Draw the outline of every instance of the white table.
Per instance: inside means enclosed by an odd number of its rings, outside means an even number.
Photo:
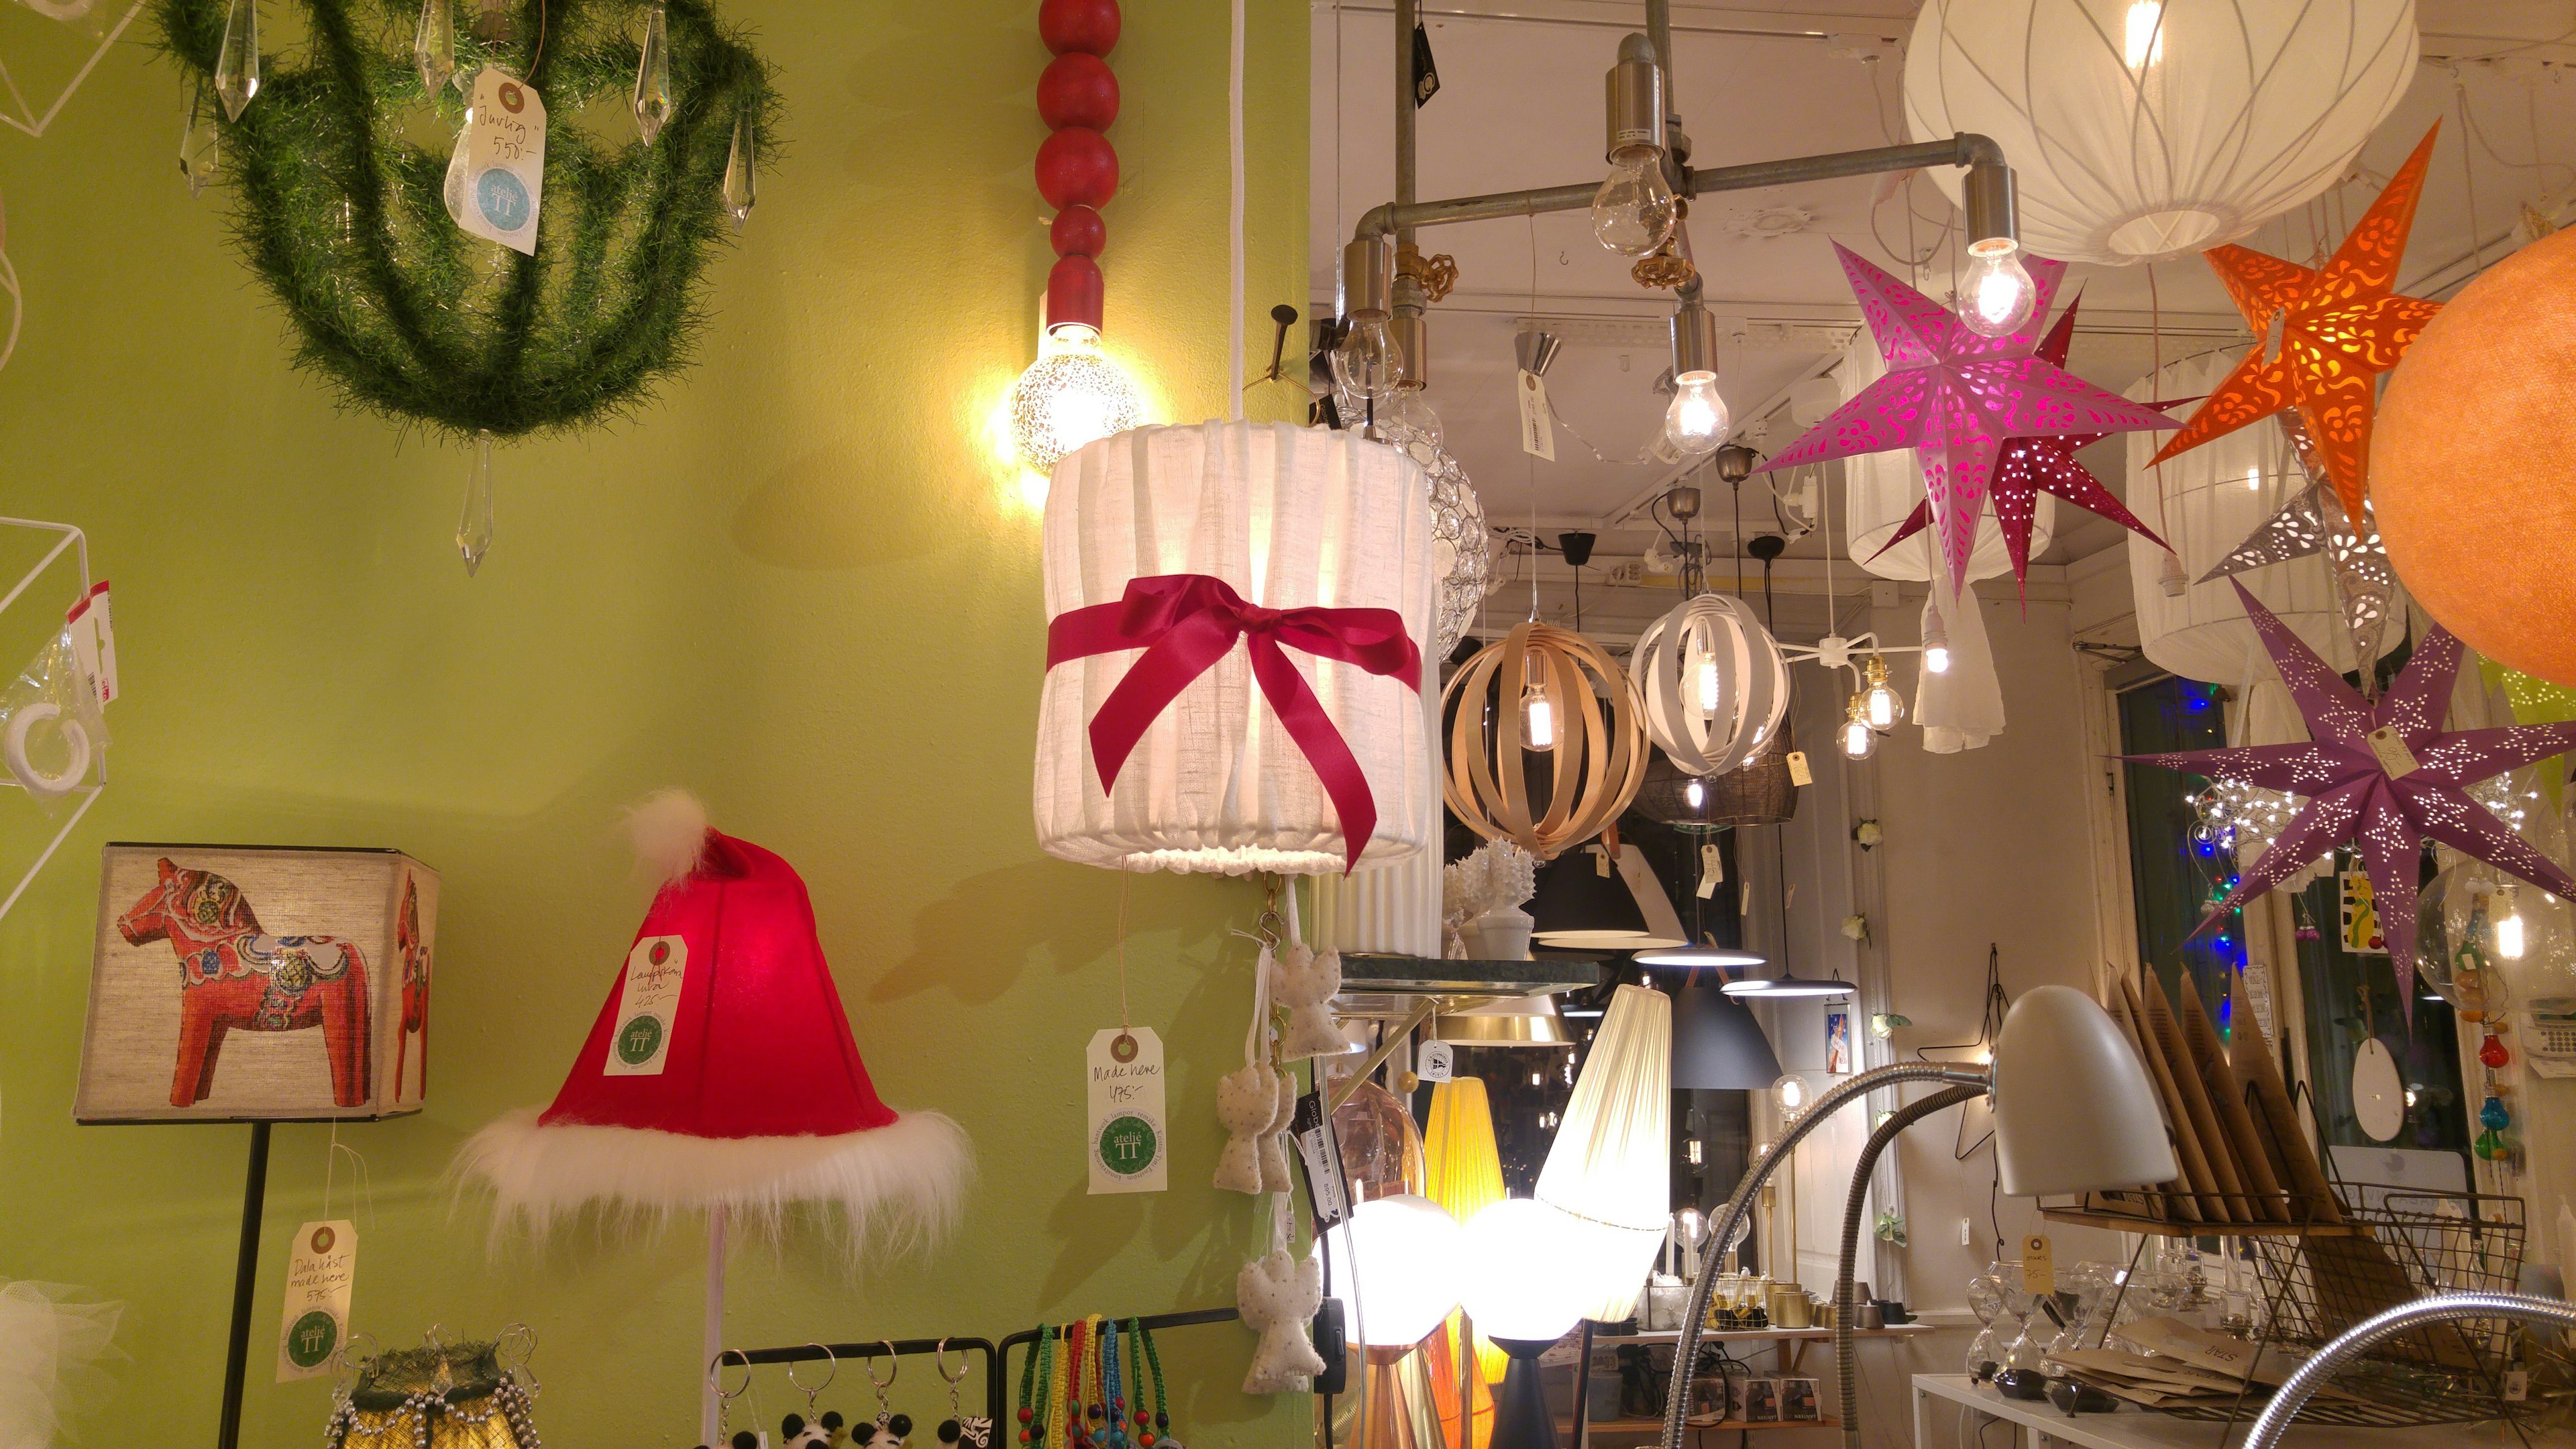
[[[2220,1449],[2223,1429],[2225,1449],[2241,1445],[2252,1415],[2229,1430],[2219,1423],[2189,1421],[2124,1406],[2114,1413],[2068,1416],[2047,1403],[2011,1399],[1962,1375],[1923,1375],[1913,1376],[1914,1444],[1923,1449],[1935,1442],[1928,1431],[1939,1415],[1956,1415],[1959,1405],[2022,1427],[2032,1448],[2060,1445],[2086,1449]],[[2293,1426],[2284,1442],[2288,1449],[2460,1449],[2464,1446],[2521,1444],[2511,1431],[2497,1426],[2479,1432],[2464,1424],[2396,1429],[2358,1429],[2341,1426]],[[2576,1444],[2576,1434],[2532,1430],[2531,1443],[2561,1449]]]

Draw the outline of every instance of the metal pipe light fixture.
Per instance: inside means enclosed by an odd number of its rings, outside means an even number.
[[[1970,263],[1960,282],[1959,316],[1966,327],[1982,336],[2000,338],[2011,334],[2030,321],[2038,298],[2035,284],[2021,260],[2012,172],[1998,159],[1969,166],[1963,185],[1963,209],[1967,233],[1972,239],[1966,249]]]
[[[1664,437],[1683,458],[1702,457],[1716,450],[1726,438],[1732,419],[1717,385],[1717,333],[1714,319],[1696,297],[1683,303],[1672,318],[1672,347],[1675,391],[1664,420]]]
[[[1665,175],[1666,121],[1663,77],[1650,39],[1631,33],[1621,41],[1618,60],[1604,78],[1607,115],[1605,157],[1612,169],[1593,196],[1591,206],[1595,237],[1609,250],[1628,257],[1644,257],[1658,250],[1671,236],[1678,214],[1678,196]]]
[[[1346,331],[1331,353],[1331,365],[1337,385],[1352,396],[1373,403],[1389,399],[1401,383],[1402,356],[1391,330],[1393,246],[1385,236],[1358,237],[1343,248],[1339,307]]]

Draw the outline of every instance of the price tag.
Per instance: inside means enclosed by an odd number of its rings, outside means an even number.
[[[1418,1052],[1416,1076],[1423,1082],[1447,1082],[1453,1079],[1454,1048],[1450,1042],[1432,1040],[1423,1042]]]
[[[676,934],[640,938],[629,951],[615,1019],[618,1023],[603,1065],[604,1076],[661,1075],[666,1066],[672,1030],[685,979],[688,952],[685,940]]]
[[[2044,1233],[2034,1233],[2025,1237],[2022,1244],[2022,1265],[2023,1291],[2040,1296],[2052,1295],[2055,1291],[2052,1240]]]
[[[76,663],[92,687],[102,707],[117,696],[117,665],[109,609],[109,581],[100,580],[66,612],[66,620]]]
[[[489,65],[474,78],[466,124],[459,137],[446,178],[445,201],[452,217],[464,231],[530,255],[534,253],[542,191],[547,120],[545,106],[534,88]]]
[[[2386,774],[2392,778],[2402,777],[2418,768],[2418,763],[2404,740],[2392,726],[2382,726],[2369,732],[2367,738],[2372,750]]]
[[[1318,1231],[1340,1224],[1348,1214],[1348,1204],[1341,1175],[1327,1139],[1321,1093],[1311,1090],[1299,1098],[1291,1122],[1291,1134],[1302,1161],[1313,1222]]]
[[[1702,870],[1696,893],[1700,899],[1712,899],[1716,889],[1724,880],[1721,848],[1716,843],[1703,843],[1700,851]]]
[[[1791,751],[1786,754],[1785,761],[1793,786],[1804,787],[1814,783],[1807,756],[1803,751]]]
[[[326,1375],[332,1355],[346,1340],[357,1238],[352,1222],[308,1222],[297,1230],[287,1272],[276,1381],[281,1383]]]
[[[1168,1185],[1168,1144],[1166,1135],[1164,1057],[1158,1035],[1149,1029],[1129,1027],[1096,1032],[1087,1052],[1089,1191],[1092,1195],[1165,1191]]]
[[[1521,443],[1524,452],[1554,462],[1551,414],[1543,381],[1537,374],[1524,369],[1519,372],[1516,393],[1519,408]]]
[[[2526,1370],[2515,1369],[2506,1371],[2503,1377],[2502,1399],[2507,1402],[2524,1402],[2528,1400],[2530,1373]]]

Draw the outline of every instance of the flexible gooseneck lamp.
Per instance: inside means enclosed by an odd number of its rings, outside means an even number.
[[[1730,1242],[1746,1220],[1761,1188],[1801,1141],[1835,1113],[1879,1088],[1907,1082],[1934,1082],[1979,1091],[1993,1095],[1999,1189],[2015,1197],[2124,1188],[2171,1181],[2180,1171],[2146,1070],[2107,1013],[2088,996],[2070,987],[2046,984],[2022,995],[2006,1019],[1989,1069],[1934,1063],[1896,1063],[1859,1073],[1827,1092],[1750,1167],[1717,1220],[1710,1241]],[[1695,1363],[1716,1274],[1704,1273],[1694,1284],[1676,1348],[1676,1364]],[[1690,1375],[1674,1373],[1664,1418],[1661,1449],[1684,1449]],[[1850,1298],[1848,1283],[1837,1283],[1837,1302]],[[1846,1242],[1857,1228],[1847,1219]]]
[[[2490,1292],[2465,1291],[2431,1295],[2384,1311],[2347,1330],[2301,1363],[2264,1406],[2243,1442],[2243,1449],[2276,1449],[2300,1409],[2337,1370],[2376,1343],[2414,1329],[2439,1322],[2503,1319],[2576,1327],[2576,1305],[2560,1300]]]

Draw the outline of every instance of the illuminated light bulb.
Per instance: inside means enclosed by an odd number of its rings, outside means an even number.
[[[1667,411],[1663,427],[1666,439],[1683,457],[1697,457],[1713,452],[1724,440],[1730,425],[1729,409],[1718,391],[1714,372],[1693,372],[1676,375],[1676,390]]]
[[[1991,238],[1973,243],[1968,249],[1971,262],[1962,281],[1961,320],[1971,331],[1990,338],[2009,336],[2030,320],[2038,300],[2035,284],[2020,260],[2018,242],[2008,238]]]
[[[2259,491],[2261,483],[2261,476],[2259,468],[2249,467],[2246,476],[2246,485],[2249,491]]]
[[[1696,669],[1696,692],[1698,709],[1704,715],[1715,715],[1722,704],[1720,674],[1717,662],[1713,655],[1702,655]]]
[[[1869,758],[1875,751],[1877,733],[1868,724],[1866,698],[1857,692],[1851,699],[1845,723],[1841,726],[1839,735],[1842,751],[1849,759],[1860,760]]]
[[[2517,909],[2516,888],[2506,885],[2496,891],[2500,913],[2495,922],[2495,937],[2497,953],[2502,959],[2519,960],[2524,956],[2526,948],[2525,924]]]
[[[1054,329],[1042,343],[1040,355],[1013,385],[1008,401],[1011,436],[1020,457],[1030,469],[1046,475],[1063,456],[1091,442],[1136,427],[1145,419],[1141,397],[1131,379],[1100,350],[1098,330],[1075,323]]]
[[[1703,808],[1705,800],[1705,791],[1703,781],[1697,778],[1692,778],[1686,783],[1685,794],[1687,803],[1694,811]]]
[[[1882,657],[1874,655],[1867,661],[1865,669],[1866,686],[1863,692],[1867,722],[1872,730],[1885,730],[1893,727],[1904,716],[1904,705],[1901,695],[1891,686],[1887,667]]]
[[[1542,752],[1553,750],[1557,743],[1555,703],[1541,682],[1543,663],[1534,652],[1524,665],[1525,683],[1521,698],[1523,744],[1525,749]]]
[[[1783,1113],[1794,1116],[1808,1105],[1810,1097],[1810,1087],[1801,1076],[1785,1075],[1775,1083],[1774,1090],[1778,1104]]]
[[[1924,668],[1932,674],[1946,674],[1951,662],[1951,652],[1946,630],[1946,622],[1935,602],[1927,597],[1921,621]]]
[[[1401,356],[1382,315],[1363,314],[1353,318],[1347,332],[1331,353],[1330,363],[1339,387],[1355,397],[1374,400],[1387,398],[1398,390]]]
[[[1604,247],[1626,257],[1644,257],[1658,250],[1671,235],[1677,216],[1677,196],[1663,174],[1663,152],[1654,146],[1630,146],[1614,154],[1609,175],[1595,193],[1591,208],[1595,236]]]
[[[2132,0],[2125,15],[2123,57],[2128,70],[2138,71],[2160,62],[2163,54],[2163,0]]]

